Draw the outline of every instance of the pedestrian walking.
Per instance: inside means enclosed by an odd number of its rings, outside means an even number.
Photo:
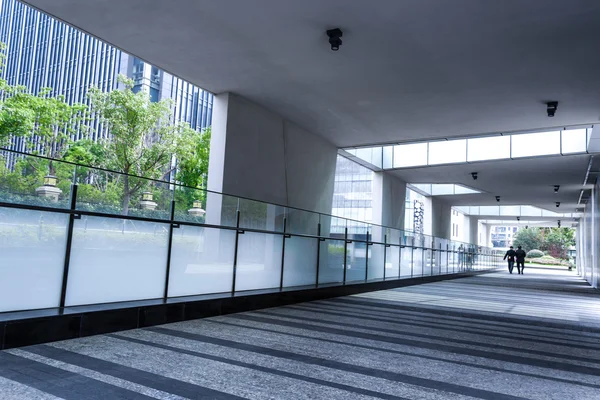
[[[506,253],[503,260],[507,260],[508,257],[508,268],[510,275],[511,273],[512,275],[515,262],[516,253],[512,245]]]
[[[515,252],[517,268],[519,274],[523,274],[524,268],[524,264],[526,255],[526,251],[522,250],[522,246],[518,246],[517,250]]]

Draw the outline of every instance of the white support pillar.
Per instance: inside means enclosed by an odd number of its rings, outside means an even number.
[[[208,180],[208,189],[233,195],[325,213],[331,212],[337,151],[336,147],[324,139],[301,128],[275,113],[231,92],[215,96],[214,105]]]
[[[406,182],[393,175],[388,172],[374,172],[372,191],[373,195],[372,201],[373,213],[372,221],[376,224],[392,227],[398,229],[404,229],[404,223],[406,196]]]
[[[452,213],[452,205],[438,198],[433,197],[431,200],[432,218],[432,235],[440,238],[449,240],[453,237],[451,235]]]

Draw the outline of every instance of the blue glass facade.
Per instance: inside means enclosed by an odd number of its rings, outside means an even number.
[[[95,86],[104,91],[118,89],[117,75],[122,74],[134,79],[137,91],[144,87],[148,90],[153,101],[168,98],[174,101],[173,120],[188,122],[192,128],[200,130],[211,125],[213,95],[202,89],[142,61],[116,48],[15,0],[0,0],[0,41],[6,44],[6,61],[1,76],[11,84],[25,85],[34,93],[45,87],[52,87],[54,95],[63,94],[69,103],[87,103],[86,90],[91,86]],[[107,135],[106,131],[99,126],[98,121],[90,121],[94,140]],[[14,150],[24,150],[24,144],[17,140],[11,145]]]

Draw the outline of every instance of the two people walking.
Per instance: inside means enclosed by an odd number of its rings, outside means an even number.
[[[512,274],[515,262],[515,260],[517,265],[518,274],[523,274],[524,269],[524,265],[526,254],[525,250],[522,250],[522,246],[518,246],[518,249],[515,251],[512,245],[506,253],[504,257],[505,261],[508,257],[508,265],[509,273]]]

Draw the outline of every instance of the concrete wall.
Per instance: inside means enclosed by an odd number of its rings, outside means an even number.
[[[336,147],[324,139],[309,132],[284,119],[277,114],[242,97],[231,93],[226,93],[215,96],[214,105],[209,170],[208,189],[233,195],[325,213],[331,212],[337,151]]]
[[[372,206],[373,206],[372,222],[376,224],[387,226],[399,229],[404,229],[405,215],[406,191],[406,182],[386,172],[375,172],[373,176],[373,184],[372,188],[373,194]]]
[[[598,256],[600,245],[600,185],[597,181],[592,190],[592,194],[586,205],[584,215],[580,220],[579,226],[577,232],[577,268],[578,274],[588,281],[593,287],[600,288],[600,261]]]
[[[441,238],[450,240],[452,237],[451,233],[452,219],[452,208],[450,204],[438,198],[433,197],[431,201],[432,231],[432,235]]]

